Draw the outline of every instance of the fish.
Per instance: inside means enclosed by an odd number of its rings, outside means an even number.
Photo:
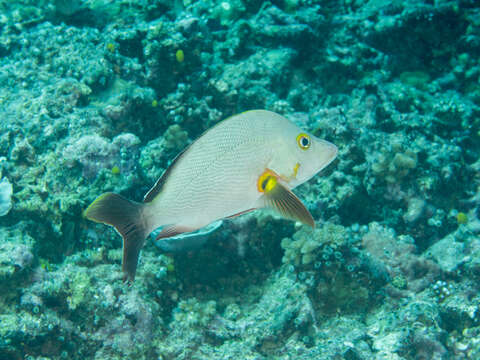
[[[291,190],[307,181],[328,165],[337,157],[338,149],[334,144],[314,136],[281,115],[267,110],[251,110],[229,117],[213,126],[176,156],[170,165],[143,198],[142,202],[132,201],[116,193],[108,192],[100,195],[84,210],[83,215],[86,219],[112,226],[123,238],[122,268],[124,281],[132,283],[135,278],[140,251],[150,233],[156,229],[161,228],[156,240],[165,239],[198,230],[218,220],[229,219],[262,208],[274,209],[284,217],[298,221],[313,228],[315,224],[313,217],[299,198]]]

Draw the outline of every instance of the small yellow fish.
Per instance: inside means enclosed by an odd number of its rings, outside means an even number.
[[[268,207],[276,210],[285,217],[297,220],[314,227],[314,220],[304,205],[290,190],[308,180],[334,160],[337,154],[336,146],[307,133],[281,115],[265,110],[252,110],[228,118],[210,129],[177,156],[169,167],[145,196],[142,203],[133,202],[115,193],[103,193],[85,210],[84,215],[88,219],[114,226],[123,238],[123,255],[122,268],[126,280],[133,281],[136,271],[139,253],[148,235],[157,228],[162,227],[157,240],[197,230],[219,219],[230,218],[260,208]]]

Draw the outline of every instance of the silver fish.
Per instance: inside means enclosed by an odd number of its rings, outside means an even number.
[[[217,220],[234,217],[259,208],[273,208],[285,217],[297,220],[314,228],[314,220],[307,209],[291,190],[309,179],[333,161],[337,154],[336,146],[324,140],[319,139],[301,129],[281,115],[265,110],[252,110],[231,117],[212,127],[176,157],[169,167],[145,196],[142,203],[133,202],[115,193],[106,193],[99,196],[84,212],[85,218],[113,226],[123,236],[123,258],[122,267],[126,280],[133,281],[136,271],[139,253],[148,235],[155,229],[163,227],[156,239],[162,239],[197,230]]]

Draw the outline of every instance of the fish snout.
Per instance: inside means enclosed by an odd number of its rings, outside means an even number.
[[[319,140],[319,146],[318,155],[319,167],[318,171],[322,170],[324,168],[330,164],[337,156],[338,152],[338,150],[337,146],[332,143],[329,142],[324,140]]]

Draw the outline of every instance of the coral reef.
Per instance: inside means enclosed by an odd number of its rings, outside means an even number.
[[[475,359],[480,357],[480,239],[480,63],[480,9],[474,0],[405,1],[243,0],[210,1],[0,0],[0,105],[0,286],[0,359],[346,359]],[[309,131],[338,145],[340,155],[335,163],[295,191],[316,218],[314,231],[263,210],[226,221],[199,246],[168,253],[147,240],[135,282],[130,288],[121,282],[121,238],[110,228],[85,221],[81,212],[98,194],[111,190],[139,201],[179,152],[207,129],[232,114],[260,107],[281,113]]]

